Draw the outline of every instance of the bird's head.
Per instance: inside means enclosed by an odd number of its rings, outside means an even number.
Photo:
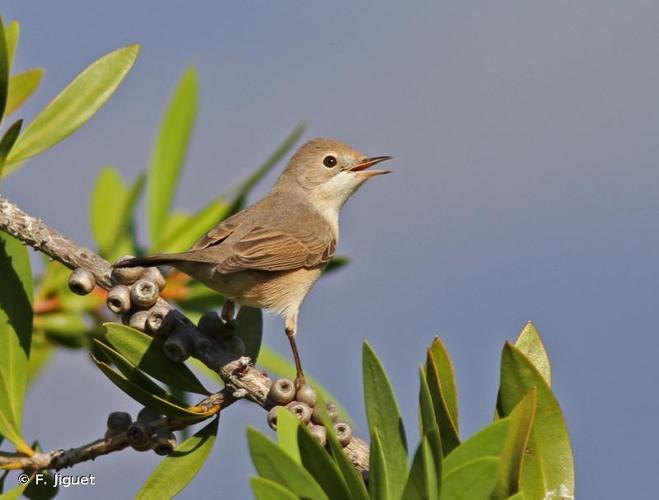
[[[344,143],[331,139],[321,138],[311,140],[300,148],[290,161],[276,184],[277,189],[301,189],[314,204],[332,205],[339,209],[347,200],[366,180],[379,175],[387,174],[391,170],[372,170],[368,168],[391,158],[390,156],[378,156],[370,157],[353,149]]]

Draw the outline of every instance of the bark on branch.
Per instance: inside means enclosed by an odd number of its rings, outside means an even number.
[[[98,286],[106,290],[112,288],[110,263],[91,250],[78,244],[48,226],[42,221],[27,214],[0,195],[0,229],[72,269],[83,268],[92,272]],[[197,357],[211,369],[217,372],[225,382],[225,389],[214,397],[219,411],[238,399],[249,399],[265,409],[269,408],[267,397],[272,382],[267,375],[256,368],[248,357],[239,357],[221,341],[210,339],[210,345]],[[30,457],[12,454],[0,454],[0,466],[29,470],[60,469],[106,454],[126,448],[129,442],[118,435],[108,439],[100,439],[77,448],[40,453]],[[358,438],[354,438],[344,450],[358,471],[367,471],[369,459],[367,443]],[[193,329],[193,335],[203,335],[190,320],[178,310],[173,309],[179,324],[187,329]],[[165,419],[163,430],[179,430],[191,424],[178,419]],[[171,308],[167,302],[160,298],[161,302]]]

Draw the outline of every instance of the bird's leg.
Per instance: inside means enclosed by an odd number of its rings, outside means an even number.
[[[296,367],[296,377],[295,384],[297,389],[298,389],[305,384],[305,380],[299,354],[295,340],[295,338],[297,331],[297,312],[291,315],[290,315],[285,318],[285,331],[289,341],[293,355]]]
[[[235,328],[235,318],[234,320],[235,312],[235,304],[232,300],[225,299],[223,305],[221,313],[221,318],[224,322],[226,326],[232,329]]]

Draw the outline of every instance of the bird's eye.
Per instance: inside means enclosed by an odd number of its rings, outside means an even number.
[[[330,168],[334,167],[337,164],[337,160],[335,156],[329,155],[323,159],[323,163],[325,167]]]

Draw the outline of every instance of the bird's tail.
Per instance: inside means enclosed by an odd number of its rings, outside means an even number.
[[[171,254],[160,254],[152,256],[148,256],[125,259],[113,264],[113,268],[153,267],[163,265],[171,265],[180,260],[184,259],[185,253],[173,253]]]

